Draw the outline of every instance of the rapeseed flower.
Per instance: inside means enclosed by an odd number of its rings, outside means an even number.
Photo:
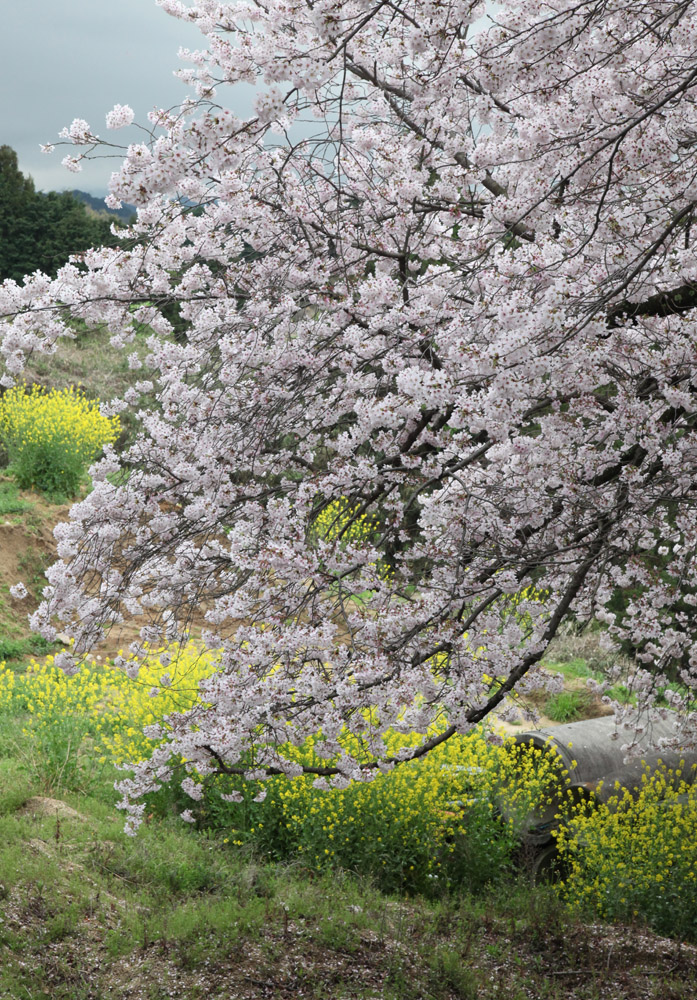
[[[629,920],[640,914],[656,931],[694,936],[697,923],[697,786],[693,781],[694,775],[659,766],[652,771],[646,767],[639,787],[631,790],[616,785],[607,803],[591,809],[581,804],[576,807],[569,819],[558,831],[557,844],[562,864],[568,871],[560,887],[563,896],[574,907],[587,910],[607,919]]]
[[[50,494],[75,495],[88,464],[95,459],[105,444],[114,442],[120,433],[119,416],[108,418],[100,413],[98,403],[87,399],[79,388],[53,389],[46,391],[36,384],[27,389],[23,384],[10,389],[0,398],[0,439],[7,451],[11,469],[20,487],[40,489]]]

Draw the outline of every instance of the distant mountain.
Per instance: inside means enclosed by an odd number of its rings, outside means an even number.
[[[128,223],[132,216],[136,214],[136,207],[123,202],[121,209],[115,210],[109,208],[105,204],[103,199],[89,194],[89,193],[76,189],[69,192],[76,198],[84,203],[95,212],[101,215],[111,216],[115,216]]]

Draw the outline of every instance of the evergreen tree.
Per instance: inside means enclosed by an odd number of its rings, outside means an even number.
[[[41,270],[53,276],[71,255],[99,245],[112,245],[116,242],[108,220],[95,217],[89,214],[84,204],[68,192],[47,194],[36,192],[33,180],[23,175],[18,167],[17,154],[10,146],[0,146],[0,280],[10,278],[20,282],[26,274]]]

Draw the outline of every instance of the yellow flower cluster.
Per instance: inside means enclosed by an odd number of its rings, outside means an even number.
[[[88,660],[78,672],[69,677],[56,666],[54,656],[49,656],[42,662],[32,660],[25,674],[17,675],[0,662],[0,711],[24,711],[29,713],[28,729],[42,747],[56,741],[59,732],[63,732],[64,750],[68,752],[67,742],[72,741],[72,753],[79,754],[79,740],[88,735],[103,763],[110,761],[117,763],[136,762],[148,758],[157,742],[143,735],[143,727],[163,720],[171,713],[184,711],[199,701],[198,682],[215,671],[216,661],[211,655],[202,655],[193,643],[178,652],[156,650],[142,666],[138,677],[134,679],[108,661]]]
[[[557,848],[568,873],[560,888],[566,899],[574,906],[591,910],[606,918],[631,919],[639,915],[660,931],[694,936],[697,923],[697,785],[693,783],[694,775],[659,767],[653,773],[646,767],[639,787],[632,792],[617,785],[606,805],[593,809],[578,807],[567,825],[562,826],[557,835]]]
[[[347,788],[316,789],[312,775],[289,779],[278,777],[258,785],[235,782],[245,801],[219,809],[220,822],[238,844],[251,839],[280,856],[302,855],[310,865],[338,864],[370,871],[390,884],[428,889],[428,880],[461,880],[455,870],[465,867],[468,880],[486,881],[506,859],[521,826],[558,779],[549,756],[532,749],[511,753],[508,747],[491,745],[481,730],[467,736],[454,737],[424,757],[376,777],[371,783],[352,782]],[[68,676],[55,666],[54,657],[32,662],[24,675],[17,675],[0,665],[0,711],[28,713],[26,732],[35,739],[39,766],[50,772],[48,783],[69,779],[81,783],[80,755],[105,763],[127,764],[147,759],[158,741],[145,736],[142,728],[160,722],[166,731],[168,714],[187,710],[199,700],[198,682],[216,669],[216,658],[191,644],[174,656],[171,650],[158,650],[143,664],[136,680],[109,662],[89,660],[78,673]],[[308,740],[301,748],[286,746],[283,751],[288,758],[310,765],[322,762],[315,749],[320,737]],[[388,753],[419,744],[422,736],[392,733],[388,738]],[[225,791],[231,778],[211,782],[207,799],[210,816],[217,791]],[[358,752],[357,737],[346,734],[342,741],[346,749]],[[253,801],[262,787],[268,794],[264,803]]]
[[[384,887],[428,891],[429,886],[457,884],[476,888],[499,875],[531,814],[552,800],[551,793],[559,778],[560,765],[552,756],[530,746],[515,751],[510,743],[492,746],[482,729],[465,736],[455,736],[420,759],[398,766],[366,783],[356,781],[345,788],[317,789],[312,775],[267,781],[267,811],[261,833],[254,813],[255,839],[278,856],[301,855],[312,868],[333,864],[374,875]],[[286,747],[285,754],[303,764],[320,764],[313,752],[315,741],[309,739],[302,749]],[[392,733],[387,740],[390,754],[405,746],[417,746],[423,738],[415,734],[408,736]],[[345,738],[346,745],[356,738]]]
[[[313,524],[314,530],[318,536],[328,541],[333,541],[340,538],[349,541],[360,541],[368,538],[378,527],[378,522],[374,515],[364,513],[358,514],[359,507],[350,503],[347,498],[341,498],[330,503],[322,509]]]
[[[342,543],[359,543],[363,541],[370,541],[372,536],[379,530],[379,522],[375,514],[359,513],[360,505],[352,504],[346,497],[328,503],[313,522],[313,535],[328,542],[338,541]],[[378,577],[387,581],[393,576],[392,570],[381,560],[378,564],[370,563],[371,567],[377,570]]]
[[[22,385],[9,389],[0,399],[0,438],[6,447],[14,473],[21,487],[34,486],[52,492],[74,493],[86,466],[97,456],[104,444],[114,442],[120,432],[119,416],[108,418],[100,413],[98,403],[87,399],[77,387],[45,391],[36,384],[29,389]]]
[[[354,782],[343,788],[317,788],[312,775],[250,783],[224,776],[207,779],[204,799],[199,807],[202,822],[223,828],[228,843],[239,845],[249,840],[278,857],[300,856],[312,868],[335,865],[373,875],[384,888],[421,891],[451,885],[479,888],[507,865],[519,836],[543,815],[557,814],[556,846],[568,873],[559,890],[570,903],[610,918],[630,919],[639,914],[661,931],[692,934],[697,920],[697,787],[682,774],[661,769],[645,775],[635,795],[618,788],[607,804],[591,809],[559,791],[568,786],[568,775],[555,753],[510,741],[495,746],[482,729],[453,737],[423,757],[380,774],[371,782]],[[26,715],[25,733],[34,740],[37,768],[43,768],[48,784],[83,780],[81,757],[104,763],[129,764],[147,759],[159,741],[145,736],[142,728],[160,722],[166,732],[168,715],[190,709],[199,699],[199,682],[217,669],[217,658],[191,644],[180,650],[155,649],[135,680],[109,662],[88,661],[73,677],[56,668],[53,657],[31,662],[26,674],[16,674],[0,663],[0,711]],[[305,765],[322,764],[320,734],[300,747],[284,746],[283,755]],[[388,753],[419,745],[424,736],[389,733],[387,740]],[[346,750],[358,752],[358,737],[347,734],[340,741]],[[241,802],[223,801],[218,793],[240,790]]]
[[[200,681],[212,674],[217,669],[217,660],[211,653],[203,653],[195,644],[191,643],[179,650],[158,649],[143,663],[136,679],[131,679],[122,671],[118,670],[118,687],[114,685],[114,699],[110,712],[111,719],[108,728],[104,726],[101,742],[111,759],[117,763],[135,763],[148,758],[158,741],[144,736],[143,728],[158,722],[167,728],[166,719],[170,714],[188,710],[200,701],[198,685]]]

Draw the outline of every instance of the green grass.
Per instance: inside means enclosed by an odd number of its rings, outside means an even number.
[[[43,638],[30,632],[27,617],[36,607],[46,585],[45,570],[55,560],[53,534],[57,511],[40,496],[30,493],[20,493],[16,485],[5,474],[0,474],[0,662],[5,661],[16,667],[32,658],[44,655],[56,649],[56,644],[46,642]],[[25,603],[12,600],[9,587],[21,580],[27,587],[31,599]]]
[[[630,660],[613,650],[605,648],[603,643],[604,633],[602,629],[592,627],[581,630],[571,628],[559,634],[553,639],[545,656],[545,665],[553,665],[555,669],[564,672],[564,668],[569,668],[569,676],[585,677],[602,675],[619,664],[625,671],[631,665]]]
[[[601,681],[606,670],[617,665],[618,656],[602,649],[599,640],[601,635],[596,631],[587,631],[580,634],[563,635],[552,641],[548,655],[543,662],[544,669],[551,674],[560,673],[567,685],[590,678]],[[587,718],[592,710],[592,698],[587,691],[576,688],[568,689],[548,699],[543,708],[548,717],[557,723],[565,723]],[[636,697],[623,682],[618,682],[608,689],[607,693],[610,698],[624,704],[636,704]],[[620,658],[620,662],[627,671],[631,663]]]
[[[592,697],[589,692],[582,690],[561,691],[551,697],[545,702],[544,710],[547,716],[554,721],[562,724],[577,721],[588,716],[588,712],[592,703]]]
[[[247,845],[239,849],[225,842],[226,831],[198,831],[175,818],[149,815],[135,838],[126,837],[112,784],[116,772],[109,768],[96,773],[87,794],[53,787],[51,793],[80,814],[76,819],[42,814],[35,797],[47,791],[26,765],[31,749],[22,714],[0,717],[0,1000],[118,1000],[135,997],[240,998],[391,1000],[490,1000],[501,997],[594,1000],[628,990],[638,953],[595,927],[592,939],[579,917],[568,911],[549,887],[531,885],[525,868],[480,894],[448,893],[429,899],[381,892],[359,873],[311,871],[300,863],[274,863]],[[651,960],[651,977],[637,977],[646,998],[689,997],[697,962],[691,953],[675,951]],[[574,994],[560,991],[559,969],[585,970],[583,979],[573,977]]]
[[[599,679],[600,675],[599,672],[591,668],[587,661],[580,657],[576,657],[566,662],[558,662],[550,660],[545,660],[544,665],[546,670],[551,673],[561,673],[565,680],[569,680],[593,678]]]
[[[608,696],[622,704],[630,704],[635,705],[637,702],[637,695],[629,689],[625,684],[619,683],[609,688],[607,692]]]
[[[55,649],[56,645],[37,635],[33,635],[26,638],[18,638],[0,637],[0,661],[12,662],[23,661],[31,657],[46,655]]]
[[[35,817],[20,805],[30,789],[0,803],[0,879],[4,919],[0,926],[0,998],[103,1000],[131,996],[225,997],[388,998],[399,1000],[495,1000],[505,969],[506,997],[564,998],[557,988],[559,968],[584,969],[591,953],[581,925],[546,888],[532,888],[522,879],[486,900],[462,896],[433,901],[380,894],[369,883],[343,873],[312,877],[301,868],[271,864],[248,853],[224,849],[219,840],[206,838],[174,821],[146,826],[135,841],[125,837],[115,811],[98,799],[69,797],[70,804],[80,809],[83,820]],[[626,984],[631,974],[626,948],[607,941],[594,956],[605,982]],[[668,996],[662,971],[680,974],[686,991],[695,967],[673,953],[669,962],[653,961],[646,997]],[[579,1000],[601,997],[593,971],[574,983]]]
[[[2,480],[0,483],[0,518],[6,518],[10,515],[21,513],[31,508],[31,503],[19,497],[17,485],[10,481]]]

